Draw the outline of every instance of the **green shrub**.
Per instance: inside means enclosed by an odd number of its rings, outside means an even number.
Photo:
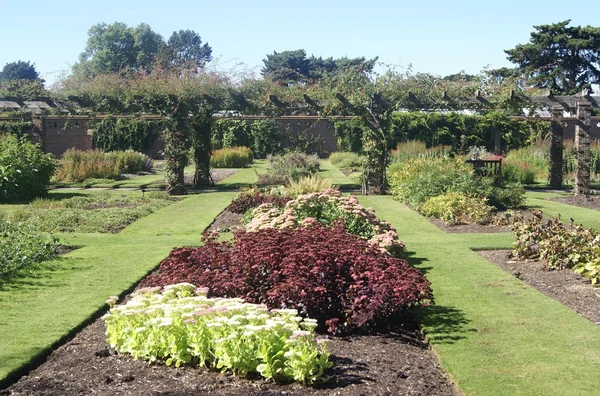
[[[31,143],[24,138],[18,138],[11,135],[3,138],[0,142],[0,202],[4,202],[26,200],[45,195],[52,176],[56,168],[56,161],[53,155],[49,154],[44,154],[38,146]]]
[[[467,192],[475,190],[477,184],[473,176],[473,168],[461,159],[453,159],[429,158],[421,157],[407,160],[395,171],[390,176],[391,191],[394,197],[418,210],[422,204],[430,198],[450,192]]]
[[[32,267],[41,262],[49,259],[55,256],[58,243],[57,239],[51,236],[38,233],[37,227],[31,224],[12,222],[2,218],[0,221],[0,279],[5,278],[18,272]]]
[[[536,172],[534,168],[528,163],[521,160],[505,160],[502,165],[502,174],[504,181],[508,182],[512,182],[524,184],[534,184],[536,177]]]
[[[487,200],[481,197],[473,196],[457,192],[452,192],[431,198],[424,203],[421,208],[421,213],[426,216],[441,219],[447,224],[451,225],[477,223],[487,223],[490,221],[494,208],[487,204]]]
[[[268,163],[267,172],[259,175],[259,184],[265,185],[276,184],[287,184],[288,180],[292,180],[296,181],[301,178],[317,173],[320,166],[318,156],[297,152],[292,152],[284,155],[271,155],[267,157]]]
[[[250,147],[253,153],[256,158],[265,158],[270,154],[281,154],[285,146],[280,132],[274,120],[251,120],[218,119],[212,125],[212,144],[216,149],[240,146]]]
[[[150,148],[158,135],[161,128],[161,121],[147,120],[136,118],[116,118],[108,117],[98,121],[90,121],[90,127],[92,130],[92,140],[93,146],[105,152],[112,151],[120,151],[129,150],[144,151]]]
[[[286,195],[293,198],[303,194],[307,194],[311,193],[324,191],[332,188],[332,179],[324,179],[318,175],[310,175],[305,177],[302,177],[296,181],[294,180],[290,180],[289,185],[286,189]]]
[[[217,150],[213,150],[210,161],[210,166],[213,168],[242,168],[247,166],[252,163],[253,157],[252,151],[247,147],[232,147]]]
[[[504,186],[496,186],[492,180],[488,178],[483,178],[479,186],[474,192],[487,198],[489,204],[500,210],[515,208],[518,208],[524,205],[525,201],[525,192],[521,184],[517,183],[510,183]]]
[[[445,146],[439,146],[428,148],[425,143],[417,140],[409,140],[411,141],[398,142],[395,150],[392,150],[390,157],[391,163],[403,162],[410,159],[417,158],[444,158],[450,155],[450,148]]]
[[[152,169],[152,159],[146,155],[131,150],[121,151],[116,151],[105,153],[99,150],[91,150],[85,151],[74,149],[69,149],[64,153],[62,158],[59,162],[59,167],[56,177],[56,181],[71,181],[80,182],[90,178],[103,179],[119,179],[124,174],[135,174]]]
[[[329,161],[335,166],[341,169],[357,169],[362,167],[363,159],[360,155],[352,152],[332,152],[329,157]]]

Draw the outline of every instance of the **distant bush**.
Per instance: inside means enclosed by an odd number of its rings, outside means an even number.
[[[341,169],[354,169],[362,167],[363,158],[359,155],[355,153],[351,152],[332,152],[329,157],[329,161],[335,166]]]
[[[188,282],[208,288],[208,297],[239,297],[248,302],[265,304],[271,308],[286,308],[297,309],[301,315],[316,319],[322,331],[325,327],[331,332],[348,332],[399,314],[412,306],[432,301],[432,292],[428,282],[418,270],[409,266],[407,262],[384,254],[361,238],[347,233],[342,227],[331,228],[316,224],[311,227],[302,227],[291,230],[266,229],[256,232],[236,234],[233,241],[219,243],[210,239],[201,248],[187,248],[175,249],[161,264],[158,270],[143,281],[141,286],[162,286],[182,282]]]
[[[59,168],[56,175],[56,181],[71,181],[80,182],[90,178],[105,179],[119,179],[122,174],[136,174],[145,171],[151,171],[153,162],[151,158],[144,154],[130,150],[122,151],[116,151],[105,153],[99,150],[91,150],[85,151],[74,149],[69,149],[64,153],[62,158],[59,162]]]
[[[271,155],[267,157],[268,163],[267,173],[259,174],[259,184],[265,185],[278,184],[287,184],[288,180],[297,180],[302,177],[305,177],[318,172],[320,167],[319,160],[316,155],[311,155],[299,152],[291,152],[284,155]]]
[[[233,147],[216,150],[213,150],[210,160],[210,166],[213,168],[242,168],[251,164],[253,159],[252,151],[247,147]]]
[[[57,239],[51,236],[39,233],[38,229],[34,225],[8,221],[4,217],[0,221],[0,279],[5,278],[18,272],[32,267],[41,262],[49,259],[55,256],[58,243]]]
[[[494,208],[487,204],[487,200],[484,198],[456,192],[452,192],[431,198],[424,203],[421,208],[421,213],[425,216],[441,219],[447,224],[453,225],[477,223],[488,223],[491,219]]]
[[[49,154],[44,154],[38,146],[31,143],[25,138],[20,138],[10,135],[0,140],[0,202],[4,202],[26,200],[45,195],[52,176],[56,168],[56,161],[53,155]]]

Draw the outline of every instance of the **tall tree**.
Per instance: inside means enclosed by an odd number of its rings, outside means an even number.
[[[7,63],[0,72],[0,81],[19,80],[28,80],[33,81],[39,79],[39,75],[35,68],[35,64],[31,64],[29,61],[25,62],[20,60],[16,62]]]
[[[508,60],[516,64],[520,72],[526,76],[532,85],[564,94],[574,94],[579,92],[583,89],[600,82],[600,28],[589,26],[569,26],[570,19],[556,24],[534,26],[535,31],[531,33],[530,43],[520,44],[511,50],[506,50]]]
[[[208,43],[202,43],[201,36],[193,30],[181,30],[178,32],[174,32],[169,39],[166,48],[166,56],[169,67],[184,68],[197,71],[203,68],[206,64],[212,60],[212,49]]]
[[[149,68],[158,52],[165,46],[164,39],[146,24],[141,24],[134,28],[130,27],[123,23],[117,22],[110,25],[103,23],[92,26],[89,30],[86,48],[80,55],[79,62],[73,66],[73,71],[81,76],[87,77],[99,74],[117,72],[123,69],[132,69],[137,70]]]

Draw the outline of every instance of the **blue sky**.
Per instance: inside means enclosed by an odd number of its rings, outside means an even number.
[[[212,48],[217,68],[229,69],[240,63],[245,63],[244,69],[258,71],[267,53],[304,48],[309,55],[328,57],[378,57],[382,63],[406,69],[411,63],[413,71],[446,75],[464,70],[471,74],[479,73],[487,64],[494,68],[510,65],[502,51],[528,41],[534,25],[552,23],[568,19],[575,25],[600,25],[600,2],[588,1],[584,12],[575,12],[581,7],[572,7],[568,1],[534,0],[488,2],[484,1],[347,1],[307,0],[290,2],[259,0],[237,1],[124,1],[91,1],[31,0],[26,2],[6,1],[0,8],[0,67],[17,60],[31,61],[48,82],[53,82],[62,71],[67,72],[86,46],[88,28],[97,23],[123,22],[131,26],[144,22],[167,39],[174,30],[189,29],[196,31]]]

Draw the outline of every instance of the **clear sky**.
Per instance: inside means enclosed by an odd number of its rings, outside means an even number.
[[[493,68],[510,66],[503,50],[528,41],[534,25],[547,24],[570,19],[572,24],[600,26],[600,0],[582,2],[586,7],[573,7],[574,2],[553,0],[453,1],[434,0],[424,1],[376,0],[364,1],[312,0],[288,1],[252,0],[205,1],[103,0],[90,1],[34,0],[25,1],[7,0],[0,7],[0,68],[9,62],[20,60],[34,62],[39,73],[49,82],[53,82],[62,71],[67,73],[85,47],[88,29],[96,23],[123,22],[131,26],[144,22],[167,40],[174,30],[189,29],[196,31],[212,48],[217,68],[228,69],[241,62],[247,69],[259,72],[266,54],[287,50],[305,49],[308,55],[327,57],[378,57],[382,63],[404,68],[412,64],[413,72],[427,72],[443,76],[461,71],[476,75],[488,64]]]

